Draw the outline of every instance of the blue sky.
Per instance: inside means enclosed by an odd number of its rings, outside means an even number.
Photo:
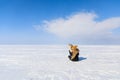
[[[79,44],[120,44],[120,16],[120,1],[118,0],[0,0],[0,44],[66,44],[70,43]],[[81,19],[86,19],[82,21]],[[74,17],[77,16],[79,17]]]

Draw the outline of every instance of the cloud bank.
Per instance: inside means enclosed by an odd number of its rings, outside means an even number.
[[[41,24],[41,27],[44,27],[45,31],[49,32],[53,34],[62,38],[77,40],[79,41],[79,40],[97,42],[110,42],[114,41],[112,40],[117,41],[119,36],[114,35],[114,30],[118,28],[120,28],[120,17],[114,17],[99,21],[100,20],[96,20],[99,18],[97,14],[93,13],[85,12],[81,12],[73,15],[68,16],[65,18],[61,18],[55,19],[48,21],[43,21],[43,24]],[[108,40],[110,41],[107,41]]]

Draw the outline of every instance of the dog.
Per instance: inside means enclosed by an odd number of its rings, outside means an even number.
[[[69,44],[70,49],[69,52],[70,55],[67,57],[72,61],[78,61],[79,59],[79,50],[77,45],[75,45]]]

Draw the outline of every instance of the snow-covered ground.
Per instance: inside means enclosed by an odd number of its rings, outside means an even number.
[[[62,45],[0,45],[0,80],[120,80],[120,46],[110,46],[112,45],[107,46],[101,45],[102,46],[97,45],[95,46],[91,45],[89,46],[85,45],[83,46],[79,46],[80,50],[81,50],[80,55],[80,60],[77,62],[75,62],[69,61],[68,57],[68,46]]]

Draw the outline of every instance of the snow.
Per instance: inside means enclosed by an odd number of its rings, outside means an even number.
[[[77,62],[73,62],[68,59],[68,49],[69,49],[67,45],[0,45],[0,80],[120,80],[120,46],[112,45],[79,45],[80,53],[80,60]]]

